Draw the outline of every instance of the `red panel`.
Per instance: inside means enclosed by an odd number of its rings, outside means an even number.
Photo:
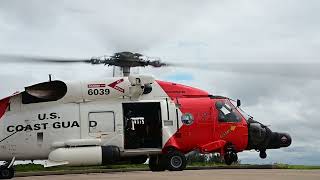
[[[214,116],[216,124],[215,139],[221,139],[230,142],[234,145],[236,151],[240,152],[246,149],[248,142],[248,131],[247,124],[244,118],[242,118],[242,121],[238,122],[219,122],[218,119],[218,115]],[[219,113],[218,112],[214,107],[214,114],[215,114]]]
[[[10,97],[7,97],[7,98],[0,100],[0,121],[2,117],[5,113],[9,105],[9,103]]]
[[[178,100],[180,105],[181,105],[180,109],[183,114],[188,113],[192,115],[195,121],[190,125],[183,125],[174,136],[170,138],[168,142],[166,143],[165,147],[169,147],[172,146],[178,149],[183,152],[188,152],[194,149],[197,149],[204,145],[209,143],[213,141],[214,135],[214,123],[212,113],[212,100],[207,97],[205,98],[179,98]]]
[[[201,145],[200,152],[205,153],[209,152],[218,151],[224,148],[224,147],[226,143],[226,141],[224,140],[216,140],[218,141],[214,141],[209,143],[202,146]]]
[[[195,88],[188,86],[183,85],[169,82],[161,81],[157,80],[157,82],[168,95],[170,97],[173,99],[177,98],[188,97],[208,97],[209,93],[200,89]]]
[[[214,105],[216,100],[208,97],[208,93],[202,90],[178,84],[167,82],[157,81],[171,99],[180,105],[180,109],[183,114],[188,113],[194,117],[194,122],[190,125],[183,124],[179,130],[171,137],[165,145],[165,149],[169,147],[174,147],[182,152],[186,153],[195,149],[205,152],[211,151],[223,153],[224,146],[226,142],[231,142],[235,147],[236,151],[240,152],[246,149],[248,141],[248,131],[245,119],[243,118],[241,122],[235,123],[220,123],[217,119],[217,111]]]

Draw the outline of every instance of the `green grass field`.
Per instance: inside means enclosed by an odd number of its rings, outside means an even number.
[[[97,166],[77,166],[73,167],[65,166],[61,166],[46,168],[39,164],[21,164],[15,166],[15,170],[18,172],[22,172],[39,171],[51,171],[70,170],[78,170],[97,169],[119,169],[138,168],[146,168],[149,166],[144,164],[136,165],[132,164],[128,165],[127,164],[121,165],[115,165]]]
[[[48,168],[44,168],[42,165],[36,164],[21,164],[16,166],[15,167],[16,171],[19,172],[24,172],[45,171],[55,171],[74,170],[78,170],[99,169],[131,169],[133,168],[144,169],[148,168],[148,165],[144,164],[135,165],[133,164],[113,165],[99,166],[81,166],[75,167],[61,166]],[[272,165],[272,168],[279,169],[302,169],[306,170],[311,169],[320,169],[320,166],[314,166],[296,165],[276,164]],[[223,164],[203,163],[194,163],[188,166],[189,167],[210,167],[229,168],[231,167]],[[235,165],[232,167],[236,166],[240,166],[241,168],[245,168],[251,166],[252,169],[252,165]]]
[[[308,170],[308,169],[312,170],[313,169],[320,169],[320,166],[315,166],[299,165],[291,165],[281,164],[277,164],[275,165],[279,167],[279,169],[303,169],[301,170],[305,169]]]

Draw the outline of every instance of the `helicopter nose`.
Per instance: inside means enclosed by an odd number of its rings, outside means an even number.
[[[267,149],[277,149],[283,147],[287,147],[291,145],[292,141],[292,140],[291,136],[287,133],[272,132],[271,137],[271,138],[267,147]]]
[[[249,133],[248,148],[246,149],[257,149],[261,151],[265,151],[267,149],[276,149],[290,146],[292,142],[292,140],[291,136],[287,133],[274,132],[272,131],[267,127],[255,121],[256,122],[250,122],[249,125]]]

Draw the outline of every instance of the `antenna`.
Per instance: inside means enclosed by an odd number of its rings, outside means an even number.
[[[49,74],[49,82],[53,81],[52,80],[52,74]]]

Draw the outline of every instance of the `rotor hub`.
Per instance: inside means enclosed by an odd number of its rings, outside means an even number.
[[[13,61],[21,62],[46,63],[57,63],[61,64],[72,63],[85,63],[93,65],[104,64],[102,65],[115,66],[120,67],[122,71],[124,76],[130,76],[130,69],[133,67],[143,67],[148,66],[157,67],[168,66],[168,64],[162,62],[157,58],[153,58],[145,56],[139,53],[134,53],[127,51],[123,52],[118,52],[111,56],[105,56],[107,55],[97,57],[87,58],[74,58],[52,57],[41,57],[35,56],[13,55],[1,55],[0,53],[0,58],[8,59],[12,62]]]

